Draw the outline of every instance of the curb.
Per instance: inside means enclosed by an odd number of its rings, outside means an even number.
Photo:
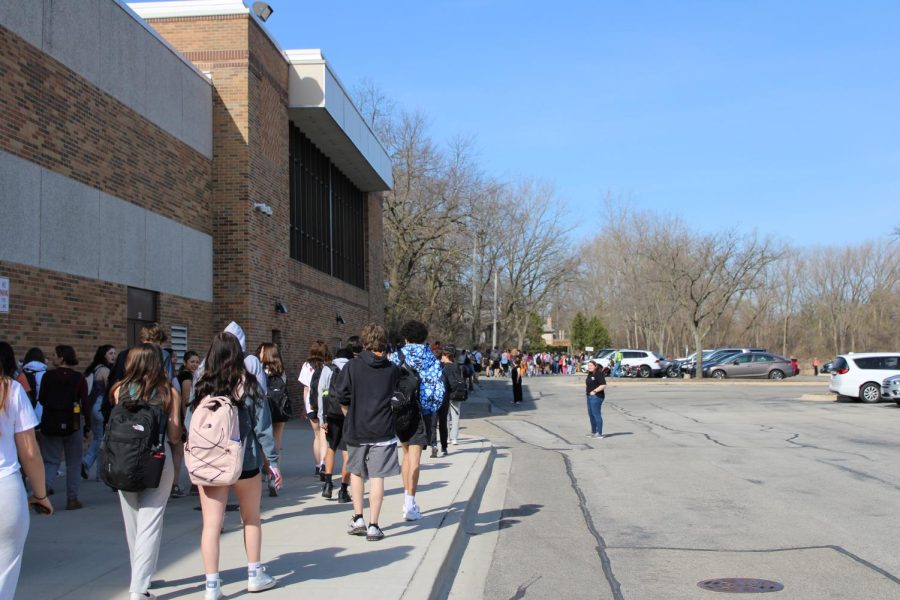
[[[401,597],[405,600],[435,600],[447,597],[457,569],[461,561],[466,545],[466,525],[477,516],[480,503],[492,471],[492,467],[496,454],[496,450],[488,439],[482,439],[479,453],[454,497],[422,559]]]

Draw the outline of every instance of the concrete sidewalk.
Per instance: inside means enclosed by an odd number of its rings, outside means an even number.
[[[448,566],[459,562],[452,554],[464,525],[478,511],[478,503],[469,500],[478,494],[478,481],[489,471],[494,452],[489,441],[465,435],[465,407],[459,446],[450,446],[450,456],[433,459],[424,454],[417,500],[425,516],[418,522],[404,522],[401,515],[403,494],[400,476],[387,479],[385,501],[379,522],[387,537],[379,542],[367,542],[364,537],[349,536],[346,532],[353,506],[321,498],[321,484],[313,474],[310,429],[305,421],[291,421],[285,433],[282,464],[286,484],[278,498],[263,497],[263,561],[279,586],[264,593],[264,599],[309,597],[386,599],[423,598],[444,594],[454,573]],[[58,512],[49,518],[33,516],[16,598],[99,600],[127,598],[130,570],[118,495],[92,480],[82,482],[81,500],[86,508],[69,512],[62,510],[63,499],[57,494],[53,499]],[[168,502],[158,571],[151,589],[161,599],[202,597],[203,571],[199,550],[201,523],[198,498],[190,496]],[[246,596],[246,561],[238,512],[228,512],[222,541],[220,566],[226,598]],[[480,399],[476,393],[470,412],[477,413]],[[59,491],[66,489],[62,477],[54,486]]]

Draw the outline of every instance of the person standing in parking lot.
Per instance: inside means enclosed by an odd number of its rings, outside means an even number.
[[[604,437],[602,433],[603,423],[601,412],[603,402],[605,398],[605,392],[606,382],[601,368],[594,361],[590,361],[587,366],[588,372],[586,380],[586,394],[588,414],[591,426],[591,433],[585,436],[600,439]]]

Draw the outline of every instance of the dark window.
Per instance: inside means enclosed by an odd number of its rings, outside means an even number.
[[[860,369],[871,370],[896,370],[898,367],[898,357],[884,356],[879,356],[875,357],[870,357],[853,359]]]
[[[136,345],[140,340],[140,330],[143,326],[157,321],[158,305],[158,292],[129,287],[127,287],[127,342],[129,347]]]
[[[296,127],[290,124],[290,254],[292,258],[362,289],[366,289],[368,236],[367,225],[367,197]]]

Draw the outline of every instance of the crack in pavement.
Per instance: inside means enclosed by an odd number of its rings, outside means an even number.
[[[694,422],[698,424],[705,424],[697,419],[665,407],[659,405],[655,403],[649,403],[653,406],[659,409],[676,415]]]
[[[693,435],[699,435],[704,437],[709,441],[720,446],[730,448],[735,448],[733,446],[726,444],[714,438],[707,433],[682,430],[669,427],[656,422],[646,417],[636,415],[626,410],[620,406],[612,402],[608,402],[612,407],[629,417],[636,420],[651,424],[656,427],[672,432]]]
[[[815,459],[820,463],[830,466],[854,475],[856,479],[875,481],[896,490],[900,490],[900,486],[894,483],[855,469],[841,465],[835,464],[830,461],[822,459]]]

